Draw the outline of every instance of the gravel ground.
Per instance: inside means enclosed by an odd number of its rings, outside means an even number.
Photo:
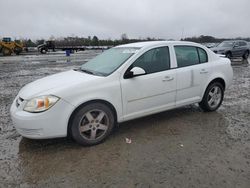
[[[48,75],[77,67],[87,60],[99,53],[98,51],[85,51],[66,58],[62,54],[52,55],[0,57],[0,187],[107,187],[115,187],[128,188],[139,187],[143,188],[152,187],[182,187],[250,188],[250,68],[249,64],[234,65],[234,84],[225,94],[225,99],[222,106],[217,112],[207,113],[202,112],[196,105],[192,105],[124,123],[119,126],[105,143],[92,147],[82,147],[67,139],[56,139],[35,141],[23,138],[16,132],[10,119],[9,111],[11,103],[21,87],[30,82]],[[124,138],[130,138],[133,143],[127,144]]]

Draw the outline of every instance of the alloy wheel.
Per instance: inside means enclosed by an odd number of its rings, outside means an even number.
[[[222,99],[222,92],[220,87],[216,86],[212,87],[208,94],[208,104],[210,107],[211,108],[216,108],[220,103]]]
[[[95,140],[100,138],[103,137],[108,129],[110,123],[107,115],[104,111],[96,109],[87,112],[83,115],[81,120],[79,124],[79,130],[82,137],[87,140]]]

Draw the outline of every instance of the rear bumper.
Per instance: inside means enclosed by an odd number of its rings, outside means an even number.
[[[34,139],[45,139],[50,138],[63,137],[67,136],[67,132],[68,122],[70,116],[74,109],[72,105],[61,99],[52,107],[48,110],[44,112],[38,113],[30,113],[22,110],[25,103],[25,101],[23,102],[24,104],[17,107],[16,102],[16,98],[11,107],[10,112],[13,123],[18,133],[24,137]]]

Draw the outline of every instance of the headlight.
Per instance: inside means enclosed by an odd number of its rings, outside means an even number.
[[[36,97],[32,99],[31,99],[26,103],[24,107],[24,111],[31,112],[42,112],[47,110],[53,106],[59,99],[58,97],[49,95],[50,96],[42,96]]]

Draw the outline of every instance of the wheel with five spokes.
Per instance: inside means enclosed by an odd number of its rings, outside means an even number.
[[[202,100],[199,104],[199,105],[203,110],[208,112],[217,110],[220,106],[223,100],[224,96],[224,88],[221,83],[217,82],[213,82],[215,83],[210,84],[207,88],[204,95]]]
[[[71,123],[70,128],[71,134],[74,140],[78,143],[82,145],[89,146],[98,144],[104,141],[111,133],[115,124],[115,120],[113,111],[106,105],[102,103],[92,103],[84,106],[77,111],[74,116]]]

